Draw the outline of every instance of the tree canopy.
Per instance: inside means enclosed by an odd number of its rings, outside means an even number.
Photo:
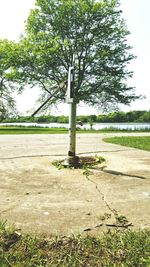
[[[1,119],[7,117],[10,113],[11,112],[16,112],[15,107],[15,102],[13,96],[13,92],[19,89],[17,81],[18,81],[17,75],[17,70],[16,65],[18,56],[17,51],[19,51],[18,46],[16,43],[3,39],[5,40],[0,40],[0,117]]]
[[[20,42],[20,58],[19,77],[22,77],[22,81],[33,85],[37,85],[44,91],[44,98],[48,92],[52,93],[51,85],[58,84],[67,79],[68,68],[72,65],[73,57],[75,53],[75,92],[76,100],[103,108],[114,108],[119,103],[128,104],[139,97],[134,94],[134,88],[127,85],[127,79],[132,76],[132,72],[127,69],[130,62],[134,57],[131,52],[131,48],[127,42],[127,35],[129,34],[122,16],[118,0],[44,0],[36,0],[36,7],[30,12],[26,26],[26,34],[22,38]],[[61,89],[54,101],[65,100],[65,92]]]

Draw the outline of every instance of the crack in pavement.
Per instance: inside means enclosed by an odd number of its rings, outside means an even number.
[[[90,154],[96,153],[109,152],[109,153],[112,152],[121,152],[128,151],[132,151],[135,149],[134,148],[130,149],[125,149],[111,150],[102,150],[92,151],[82,152],[77,154],[83,154],[92,153]]]
[[[120,224],[116,222],[114,223],[100,223],[92,227],[88,227],[83,229],[83,232],[86,232],[91,231],[95,229],[103,226],[117,228],[126,228],[131,227],[133,226],[132,222],[128,222],[124,224]],[[109,203],[107,201],[105,197],[105,194],[101,191],[96,182],[89,178],[90,177],[86,175],[86,179],[95,185],[95,187],[97,191],[100,195],[101,196],[103,201],[109,210],[114,216],[115,218],[119,217],[119,214],[117,210],[111,207]]]
[[[67,154],[50,154],[52,155],[48,154],[40,154],[38,155],[22,155],[18,156],[6,157],[1,157],[0,160],[5,160],[16,159],[25,158],[40,157],[46,157],[61,156],[67,156]],[[132,151],[132,149],[126,149],[124,150],[112,150],[108,151],[110,150],[93,151],[81,152],[77,154],[80,155],[86,155],[90,153],[91,154],[99,153],[110,152],[121,152],[128,151]]]
[[[134,225],[130,222],[126,224],[122,224],[112,223],[113,224],[107,223],[101,223],[96,225],[92,227],[89,227],[84,229],[83,232],[86,232],[94,230],[97,228],[104,226],[108,227],[119,228],[127,228],[132,226]]]
[[[0,160],[9,160],[14,159],[27,158],[31,158],[38,157],[36,158],[41,157],[48,157],[53,156],[51,157],[56,156],[66,156],[66,153],[65,155],[63,154],[59,154],[55,155],[57,154],[51,155],[43,154],[41,155],[26,155],[16,156],[4,158],[0,158]]]
[[[111,208],[110,204],[109,204],[105,198],[105,197],[104,193],[100,190],[96,182],[89,178],[90,177],[86,175],[86,179],[95,185],[95,187],[97,191],[100,195],[101,196],[103,201],[111,213],[113,213],[113,214],[115,217],[118,216],[118,213],[115,209]]]

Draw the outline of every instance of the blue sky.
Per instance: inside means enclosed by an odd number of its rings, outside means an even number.
[[[122,106],[121,109],[127,111],[137,109],[145,109],[150,110],[150,106],[149,102],[150,96],[150,34],[150,0],[121,0],[121,8],[123,11],[123,17],[125,18],[126,22],[128,28],[131,33],[128,38],[128,42],[133,48],[132,53],[138,57],[130,64],[130,69],[134,71],[134,75],[132,79],[128,83],[136,87],[136,94],[145,94],[146,99],[138,101],[132,103],[130,107],[126,106],[127,107]],[[0,38],[6,38],[12,40],[17,40],[19,36],[24,30],[24,22],[28,15],[29,11],[33,6],[35,0],[0,0]],[[32,107],[35,100],[37,96],[37,89],[32,89],[32,91],[30,90],[25,91],[23,95],[17,97],[18,109],[22,112],[24,112]],[[78,114],[96,113],[94,109],[89,109],[84,106],[78,108]],[[62,115],[62,105],[57,113]],[[67,107],[63,109],[63,113],[68,113]],[[57,111],[55,109],[54,113]]]

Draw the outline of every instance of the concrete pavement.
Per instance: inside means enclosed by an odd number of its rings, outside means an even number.
[[[7,219],[10,224],[14,224],[20,231],[29,232],[64,235],[90,232],[90,233],[97,234],[105,229],[107,225],[116,226],[116,215],[121,216],[125,216],[134,228],[143,228],[150,227],[150,152],[122,146],[105,143],[101,140],[105,137],[117,135],[142,135],[140,134],[129,134],[119,133],[115,134],[81,134],[77,135],[77,153],[79,156],[86,155],[99,155],[105,157],[106,161],[103,167],[98,165],[89,177],[83,176],[83,170],[78,169],[74,170],[66,169],[59,170],[51,163],[57,159],[64,159],[67,154],[68,144],[68,135],[0,135],[0,179],[1,183],[0,192],[0,219]],[[149,135],[147,132],[143,135]]]

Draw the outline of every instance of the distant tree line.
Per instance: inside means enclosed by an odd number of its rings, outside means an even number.
[[[92,115],[83,115],[77,116],[77,121],[81,121],[83,123],[124,123],[137,122],[142,123],[147,122],[145,123],[150,123],[150,111],[141,111],[135,110],[137,111],[123,112],[113,112],[108,114]],[[68,116],[60,115],[62,116],[44,115],[42,116],[35,117],[27,116],[20,116],[12,118],[0,118],[0,122],[27,122],[46,123],[68,123]]]

